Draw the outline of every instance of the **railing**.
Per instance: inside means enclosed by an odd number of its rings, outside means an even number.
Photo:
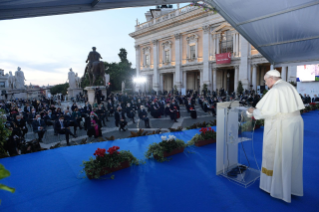
[[[177,16],[182,15],[189,12],[199,9],[199,8],[192,6],[188,5],[188,6],[183,7],[175,10],[167,14],[161,16],[157,18],[155,18],[150,21],[137,25],[135,28],[136,31],[149,27],[158,23],[160,23],[167,20],[171,19]]]

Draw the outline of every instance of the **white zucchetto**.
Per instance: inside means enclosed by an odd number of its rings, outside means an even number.
[[[280,77],[281,76],[279,71],[275,70],[268,70],[270,71],[266,72],[265,76],[266,75],[274,77]]]

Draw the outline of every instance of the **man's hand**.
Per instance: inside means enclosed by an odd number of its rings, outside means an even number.
[[[253,112],[255,109],[256,108],[250,107],[248,110],[249,113],[253,113]]]

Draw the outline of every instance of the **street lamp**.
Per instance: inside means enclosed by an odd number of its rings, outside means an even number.
[[[135,82],[137,89],[138,87],[138,85],[142,85],[142,84],[146,83],[147,80],[146,77],[140,76],[135,77],[133,79],[134,84]]]

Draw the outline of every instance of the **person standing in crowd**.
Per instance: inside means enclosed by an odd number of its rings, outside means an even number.
[[[42,142],[43,137],[46,131],[46,126],[44,120],[42,120],[40,115],[38,114],[35,119],[32,124],[33,126],[33,131],[38,134],[39,143],[40,142]]]

